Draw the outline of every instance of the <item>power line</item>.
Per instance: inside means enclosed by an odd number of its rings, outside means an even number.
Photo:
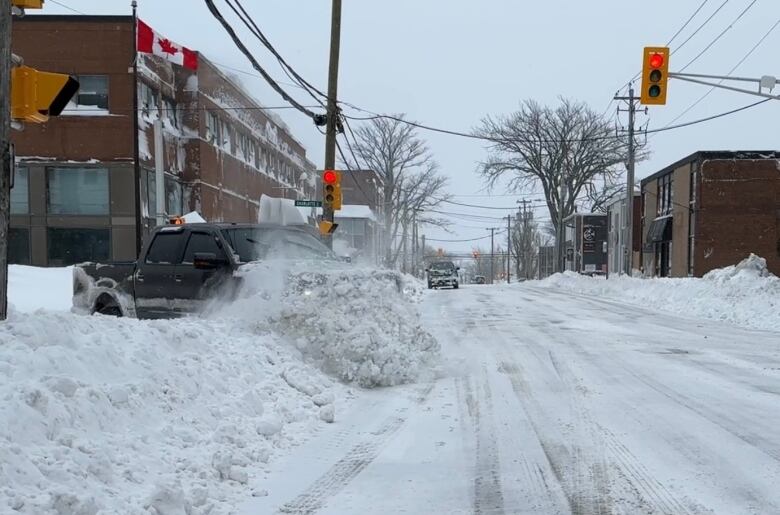
[[[715,17],[725,6],[731,0],[725,0],[695,31],[682,43],[678,47],[674,49],[673,54],[684,47],[690,40],[694,37]]]
[[[426,238],[426,242],[428,241],[444,243],[457,243],[477,241],[491,238],[491,237],[500,235],[506,232],[505,230],[493,233],[495,234],[482,237],[467,239],[449,240],[451,239],[440,239]]]
[[[314,112],[305,107],[290,96],[266,71],[258,62],[238,37],[230,24],[228,23],[214,4],[213,0],[205,0],[207,6],[214,17],[219,21],[234,43],[247,58],[253,66],[263,77],[266,81],[284,100],[288,102],[301,112],[314,120],[318,116]]]
[[[731,68],[727,74],[727,77],[731,76],[754,52],[780,24],[780,18],[774,24],[750,50],[741,59],[735,66]],[[681,113],[666,125],[669,126],[681,118],[710,95],[717,87],[713,86],[698,99],[690,105]],[[726,80],[722,79],[718,82],[721,84]]]
[[[720,33],[695,57],[679,70],[679,72],[685,71],[689,66],[695,62],[705,53],[718,41],[741,19],[753,6],[758,0],[752,0],[750,4]]]
[[[47,0],[54,4],[58,5],[68,10],[77,14],[84,15],[86,15],[86,13],[82,12],[56,0]]]
[[[773,100],[773,98],[766,98],[754,103],[725,112],[704,118],[685,123],[674,125],[652,130],[645,131],[645,134],[649,134],[667,131],[698,124],[720,118],[746,110]]]
[[[324,108],[324,104],[320,98],[327,98],[327,96],[304,79],[294,70],[274,47],[263,33],[256,23],[242,5],[239,0],[225,0],[227,4],[255,37],[276,57],[283,70],[290,80],[294,81]]]
[[[666,45],[668,48],[677,37],[690,23],[695,17],[710,0],[704,0],[683,25],[670,39]]]
[[[519,209],[519,206],[509,207],[500,207],[480,205],[464,203],[434,197],[435,199],[445,203],[461,206],[477,208],[481,209],[500,210],[510,210],[515,211]],[[533,203],[541,204],[543,201],[536,201]]]

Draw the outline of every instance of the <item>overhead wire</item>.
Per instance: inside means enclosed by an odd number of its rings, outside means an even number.
[[[83,12],[73,8],[57,0],[47,0],[54,4],[58,5],[68,10],[77,14],[83,15],[87,15]]]
[[[324,93],[312,85],[299,74],[295,70],[282,56],[270,42],[250,15],[243,6],[239,0],[225,0],[226,3],[236,15],[249,30],[277,59],[282,69],[289,79],[295,82],[322,106],[325,107],[322,99],[328,97]]]
[[[735,25],[755,4],[758,0],[752,0],[744,10],[722,31],[698,54],[678,71],[680,72],[684,71],[701,57]]]
[[[212,0],[204,0],[207,6],[214,17],[218,20],[235,44],[250,62],[255,69],[260,73],[268,84],[286,101],[292,105],[301,112],[314,120],[317,116],[317,114],[305,107],[286,92],[268,73],[259,63],[252,54],[238,37],[234,29],[217,8]]]
[[[726,75],[726,77],[730,77],[759,47],[774,31],[780,24],[780,19],[778,19],[750,50],[732,67]],[[717,87],[713,86],[712,87],[676,117],[669,122],[666,126],[669,126],[681,118],[709,96]],[[719,80],[718,84],[722,84],[726,79]]]

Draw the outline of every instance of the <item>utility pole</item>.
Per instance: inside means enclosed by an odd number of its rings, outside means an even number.
[[[628,127],[628,138],[627,177],[625,211],[625,227],[623,233],[623,243],[624,261],[623,272],[628,275],[631,275],[632,269],[633,245],[633,205],[635,174],[635,118],[637,103],[637,99],[634,95],[633,83],[629,87],[629,97],[624,97],[616,96],[614,100],[622,100],[628,103],[629,122]]]
[[[530,219],[527,206],[532,203],[530,200],[524,199],[516,202],[523,205],[522,209],[522,213],[518,212],[522,220],[522,233],[521,248],[517,259],[522,263],[525,279],[530,279],[528,269],[528,263],[532,258],[526,256],[526,243],[528,235],[528,224]]]
[[[560,194],[560,206],[558,216],[558,241],[556,247],[557,248],[556,265],[558,272],[565,272],[565,249],[564,218],[566,199],[567,186],[565,181],[566,177],[565,171],[562,171]]]
[[[494,284],[494,265],[495,261],[494,256],[495,258],[494,247],[494,232],[498,228],[492,227],[487,230],[491,230],[491,249],[490,272],[490,284]]]
[[[511,215],[507,215],[507,264],[506,268],[507,278],[507,284],[511,284]]]
[[[14,168],[10,137],[11,133],[11,117],[10,85],[11,65],[12,60],[11,51],[11,5],[9,0],[0,0],[0,320],[6,320],[8,301],[7,296],[8,274],[8,249],[10,210],[10,193],[11,179]]]
[[[342,0],[332,0],[332,9],[331,32],[329,66],[327,112],[325,160],[324,170],[335,170],[336,150],[336,140],[338,128],[339,109],[337,104],[338,82],[338,73],[340,46]],[[334,212],[332,208],[323,204],[323,221],[334,222]],[[332,235],[324,239],[326,244],[332,248],[333,240]]]

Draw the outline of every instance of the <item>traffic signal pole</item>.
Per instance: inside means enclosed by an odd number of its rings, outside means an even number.
[[[11,49],[11,24],[12,20],[10,0],[0,0],[0,320],[6,320],[8,303],[7,296],[8,274],[8,247],[10,212],[10,182],[13,169],[10,135],[11,135],[11,117],[10,80],[12,62]]]
[[[337,102],[338,80],[338,73],[340,44],[342,0],[332,0],[332,9],[331,32],[329,66],[327,112],[325,156],[325,170],[335,170],[336,148],[336,141],[338,126],[338,107]],[[323,221],[334,223],[334,211],[332,206],[328,206],[323,203]],[[324,243],[332,248],[332,235],[324,238]]]

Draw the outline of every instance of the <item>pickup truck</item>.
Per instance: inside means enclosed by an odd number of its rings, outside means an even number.
[[[331,251],[320,242],[313,229],[306,226],[286,226],[271,224],[211,224],[200,223],[157,227],[145,243],[137,262],[85,263],[75,266],[73,274],[73,310],[80,313],[147,318],[171,318],[199,312],[209,300],[216,298],[235,298],[241,284],[241,277],[235,273],[244,264],[265,259],[336,259]]]

